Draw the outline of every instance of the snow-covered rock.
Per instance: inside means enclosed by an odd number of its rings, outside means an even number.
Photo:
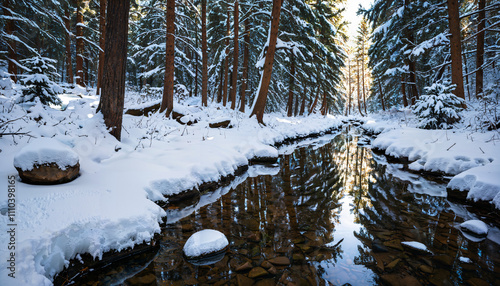
[[[460,224],[460,226],[461,230],[467,233],[474,235],[478,237],[486,237],[488,233],[489,230],[487,225],[483,222],[479,220],[470,220]]]
[[[415,241],[405,241],[400,243],[407,248],[415,252],[417,252],[423,254],[433,254],[427,247],[427,246],[419,242]]]
[[[229,244],[228,240],[224,234],[216,230],[210,229],[199,231],[193,234],[186,242],[183,249],[185,255],[189,258],[198,258],[215,254],[225,251]]]
[[[71,148],[55,139],[49,138],[40,138],[33,141],[20,150],[14,157],[14,165],[23,181],[36,184],[51,184],[70,182],[78,176],[80,168],[78,155]]]

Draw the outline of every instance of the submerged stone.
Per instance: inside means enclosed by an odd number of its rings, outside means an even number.
[[[248,277],[251,278],[255,278],[265,276],[269,274],[270,273],[261,267],[255,267],[249,272]]]
[[[275,265],[282,266],[286,266],[290,264],[290,260],[286,257],[282,256],[280,257],[276,257],[269,260],[269,262]]]

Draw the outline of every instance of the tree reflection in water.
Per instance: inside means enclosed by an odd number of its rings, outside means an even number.
[[[213,203],[200,207],[193,207],[185,218],[164,227],[161,252],[144,270],[128,280],[124,284],[134,284],[142,278],[154,276],[153,285],[193,285],[197,284],[268,285],[372,285],[376,284],[401,285],[456,285],[469,283],[499,285],[500,261],[499,246],[488,239],[477,243],[466,240],[456,227],[469,213],[455,213],[446,198],[417,193],[415,185],[401,180],[386,172],[387,165],[377,163],[369,149],[357,146],[357,138],[343,134],[325,144],[314,144],[279,157],[279,174],[250,177]],[[216,229],[226,234],[230,243],[230,250],[220,262],[206,266],[196,266],[189,263],[182,257],[182,246],[193,232],[208,228]],[[433,256],[416,253],[402,247],[400,241],[417,241],[423,243],[433,252]],[[249,278],[251,270],[235,271],[238,267],[247,263],[253,268],[261,266],[267,270],[267,275]],[[291,260],[291,265],[270,267],[264,261],[283,255]],[[424,187],[444,188],[440,185],[420,179]],[[459,257],[469,257],[473,263],[462,263]],[[171,206],[170,212],[183,212]]]

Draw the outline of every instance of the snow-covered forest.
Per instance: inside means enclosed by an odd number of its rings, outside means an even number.
[[[370,2],[337,0],[4,0],[0,2],[0,238],[0,285],[42,285],[93,284],[118,285],[211,284],[268,285],[341,285],[347,283],[354,285],[494,285],[500,278],[500,105],[500,0],[400,0],[374,0]],[[126,266],[119,264],[142,253],[155,253],[146,265]],[[218,233],[190,240],[191,250],[181,249],[190,234],[211,228]],[[375,216],[394,218],[394,223],[381,229]],[[163,265],[158,260],[176,265],[163,272],[149,265]],[[454,235],[445,243],[439,238],[444,228]],[[344,231],[343,219],[360,229]],[[209,250],[195,244],[205,239]],[[254,217],[241,219],[237,216],[246,212]],[[306,228],[300,219],[313,219]],[[412,201],[401,205],[409,192]],[[316,201],[318,192],[329,194]],[[117,263],[121,270],[108,270]],[[240,191],[246,203],[238,201]],[[352,274],[335,272],[341,268]]]

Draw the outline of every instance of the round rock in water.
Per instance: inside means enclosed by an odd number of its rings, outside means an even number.
[[[35,184],[54,184],[65,183],[73,180],[78,176],[80,168],[78,155],[69,147],[55,139],[49,138],[40,138],[33,141],[21,149],[14,157],[14,166],[17,170],[21,179],[25,182]]]
[[[225,235],[219,231],[211,229],[207,229],[195,233],[189,238],[185,244],[183,249],[185,256],[195,264],[201,264],[205,265],[214,263],[223,258],[224,254],[228,247],[229,243]]]
[[[465,222],[460,225],[461,230],[466,233],[477,237],[479,238],[483,238],[487,236],[488,232],[488,226],[483,222],[479,220],[470,220]]]

